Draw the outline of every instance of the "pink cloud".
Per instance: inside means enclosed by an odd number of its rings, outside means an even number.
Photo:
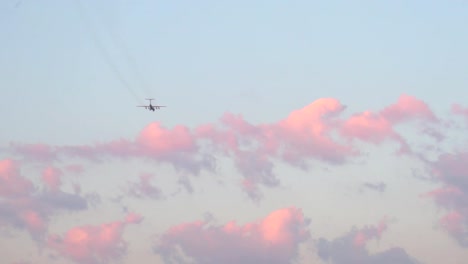
[[[140,215],[133,212],[132,212],[126,215],[125,222],[128,224],[140,224],[143,219],[144,218]]]
[[[360,114],[354,115],[344,122],[343,126],[342,131],[344,135],[349,137],[358,139],[376,144],[380,143],[389,138],[399,141],[401,141],[400,137],[393,129],[393,124],[389,120],[378,114],[367,111]]]
[[[427,123],[437,123],[438,119],[426,103],[418,99],[408,95],[403,94],[396,103],[389,106],[378,112],[365,111],[361,113],[351,116],[348,120],[344,121],[341,130],[341,134],[345,137],[375,144],[379,144],[385,141],[390,140],[400,143],[399,154],[410,154],[412,151],[409,145],[406,141],[399,133],[395,131],[395,126],[403,122],[415,120],[425,121]],[[440,141],[444,138],[441,133],[433,128],[424,126],[420,129],[423,133]]]
[[[184,170],[192,173],[197,174],[204,169],[209,170],[213,169],[212,158],[208,155],[202,155],[198,150],[196,139],[190,130],[184,126],[177,126],[172,129],[164,128],[159,122],[154,122],[145,127],[138,135],[135,140],[131,140],[121,139],[92,145],[72,146],[63,146],[53,148],[56,156],[68,156],[77,157],[93,161],[102,161],[105,157],[116,158],[145,158],[158,161],[171,163],[177,169]]]
[[[452,154],[443,154],[439,156],[437,161],[433,163],[433,168],[439,179],[451,184],[461,184],[464,186],[468,186],[464,184],[468,182],[468,152],[460,152]]]
[[[173,227],[163,234],[159,242],[155,247],[155,251],[161,255],[166,262],[179,261],[184,258],[176,248],[180,247],[184,254],[198,263],[288,263],[297,257],[298,245],[310,238],[307,229],[308,222],[300,210],[293,207],[275,211],[261,220],[243,225],[239,225],[234,222],[230,222],[220,226],[210,226],[203,221],[181,224]]]
[[[50,235],[48,241],[49,247],[57,251],[63,256],[72,260],[78,263],[101,263],[114,262],[119,260],[126,254],[127,244],[122,238],[123,232],[127,224],[138,224],[141,220],[141,216],[134,214],[129,214],[124,221],[117,221],[103,224],[99,226],[80,226],[68,230],[64,236],[54,235]]]
[[[137,138],[136,142],[140,146],[142,151],[150,155],[169,155],[173,153],[186,152],[196,152],[196,146],[195,141],[189,129],[183,126],[176,126],[171,131],[164,128],[158,123],[152,123],[145,127]]]
[[[10,149],[12,149],[14,153],[18,153],[24,156],[26,159],[31,160],[41,161],[45,162],[53,160],[57,158],[55,151],[53,147],[46,144],[23,144],[14,143],[10,144]]]
[[[316,159],[335,164],[344,162],[347,157],[355,154],[350,146],[339,143],[332,138],[332,132],[336,130],[337,116],[346,108],[335,99],[326,98],[317,100],[301,109],[294,111],[284,119],[274,123],[255,125],[246,122],[242,117],[227,113],[221,119],[221,127],[211,124],[198,127],[196,131],[199,138],[210,141],[215,150],[220,150],[223,154],[233,157],[236,166],[245,178],[243,182],[244,190],[254,199],[260,197],[257,186],[259,184],[270,187],[279,185],[279,181],[273,171],[273,159],[280,159],[303,169],[307,168],[307,159]]]
[[[28,230],[32,236],[38,238],[46,229],[46,217],[36,207],[34,201],[30,199],[30,196],[35,190],[33,183],[20,175],[19,163],[10,159],[0,160],[0,196],[4,198],[0,202],[0,224],[14,226],[20,228],[24,228]]]
[[[447,232],[463,246],[468,246],[468,238],[465,236],[468,229],[468,152],[458,152],[451,154],[441,154],[436,161],[428,163],[432,172],[443,186],[428,193],[422,196],[433,198],[437,205],[445,209],[449,212],[445,216],[441,218],[440,222]]]
[[[0,160],[0,196],[7,197],[15,197],[28,195],[34,188],[32,182],[20,176],[17,162],[10,159],[6,159],[4,160]]]
[[[5,226],[9,226],[27,230],[32,237],[37,240],[41,239],[47,229],[48,218],[42,209],[38,207],[36,202],[28,197],[23,197],[19,198],[16,198],[12,200],[8,200],[0,202],[0,225]]]
[[[424,197],[428,197],[433,198],[438,205],[447,208],[451,209],[459,207],[463,202],[463,200],[467,199],[468,197],[464,197],[466,194],[462,192],[459,188],[453,186],[449,186],[433,190],[422,195],[420,196]]]
[[[211,140],[213,148],[233,158],[236,166],[244,177],[243,186],[249,196],[256,199],[260,196],[257,185],[262,185],[270,187],[279,185],[279,181],[274,173],[273,159],[279,159],[297,167],[304,169],[308,168],[307,162],[310,158],[334,164],[344,163],[347,159],[359,154],[350,143],[342,143],[343,139],[356,139],[375,144],[379,144],[387,140],[400,143],[400,153],[411,153],[410,146],[402,136],[394,129],[398,123],[414,120],[421,120],[429,123],[433,123],[438,121],[426,103],[411,96],[402,95],[396,103],[389,106],[378,112],[367,111],[354,115],[347,119],[340,119],[339,115],[346,109],[338,100],[331,98],[325,98],[319,99],[300,109],[293,111],[284,119],[274,123],[254,125],[244,120],[242,116],[228,113],[221,118],[221,127],[214,124],[210,124],[198,127],[196,131],[199,138]],[[423,127],[423,132],[441,141],[442,135],[432,128]]]
[[[276,140],[282,140],[282,145],[284,148],[282,156],[284,160],[294,164],[299,164],[306,158],[313,158],[334,163],[341,163],[345,161],[346,157],[354,154],[350,146],[338,143],[332,137],[331,133],[336,130],[336,125],[338,121],[334,119],[346,108],[337,100],[329,98],[323,98],[315,101],[302,109],[294,111],[285,119],[272,128],[280,131],[276,136]]]
[[[447,214],[443,217],[440,220],[442,226],[451,234],[455,236],[459,236],[463,234],[468,230],[466,230],[466,225],[463,223],[466,221],[465,216],[464,216],[460,213],[456,211],[454,211]]]
[[[61,181],[62,171],[59,169],[52,167],[48,167],[43,171],[42,175],[42,179],[45,185],[52,191],[58,191],[61,185]]]
[[[253,125],[245,121],[242,117],[227,113],[221,119],[224,129],[218,128],[214,125],[206,125],[196,129],[200,138],[211,139],[215,146],[220,146],[224,154],[232,155],[237,167],[249,184],[244,186],[248,195],[255,199],[260,197],[258,188],[254,187],[259,184],[270,187],[279,185],[279,181],[274,173],[273,159],[277,158],[303,169],[307,169],[307,159],[316,159],[336,164],[345,162],[347,158],[358,154],[351,145],[341,143],[332,135],[339,131],[348,138],[360,139],[376,144],[388,139],[399,142],[401,147],[400,151],[404,153],[410,152],[408,144],[392,127],[398,122],[418,118],[432,121],[436,118],[425,103],[411,96],[402,95],[398,102],[384,109],[381,113],[375,114],[368,112],[354,116],[343,122],[337,118],[346,109],[338,100],[331,98],[323,98],[315,101],[301,109],[293,111],[286,118],[275,123],[267,124]]]
[[[420,119],[428,121],[434,122],[439,121],[427,104],[421,100],[409,95],[402,94],[396,103],[387,107],[381,111],[382,116],[393,123],[399,123],[407,120],[414,119]]]
[[[458,104],[453,104],[452,107],[452,113],[463,116],[468,120],[468,108],[465,108]]]
[[[55,214],[63,210],[82,210],[87,208],[87,203],[86,199],[80,196],[66,193],[60,190],[60,184],[59,175],[62,173],[57,169],[49,167],[43,171],[42,178],[50,188],[41,192],[36,188],[32,182],[25,178],[20,173],[20,163],[10,159],[0,160],[0,195],[3,199],[0,200],[0,225],[13,227],[27,230],[34,239],[41,240],[47,229],[50,218]]]
[[[26,209],[20,213],[21,220],[26,224],[31,233],[38,234],[36,233],[41,233],[46,230],[46,225],[45,221],[46,221],[40,214],[32,209]]]
[[[411,148],[404,138],[394,129],[396,125],[406,121],[419,120],[429,123],[437,122],[437,119],[425,102],[404,93],[397,102],[376,112],[366,111],[354,115],[346,119],[340,118],[346,107],[334,98],[323,98],[316,100],[300,109],[292,111],[286,118],[266,124],[251,124],[240,115],[225,113],[218,122],[199,126],[193,130],[181,125],[168,129],[158,122],[150,123],[139,132],[134,140],[128,139],[113,140],[93,145],[70,146],[16,145],[16,152],[32,156],[43,155],[48,158],[70,156],[99,161],[105,158],[140,158],[172,164],[176,170],[197,174],[204,170],[214,173],[216,163],[215,154],[220,154],[231,159],[245,180],[242,185],[246,193],[255,200],[261,197],[259,186],[270,187],[278,186],[280,182],[274,171],[274,163],[278,160],[286,162],[290,165],[305,170],[309,169],[309,160],[317,160],[334,165],[343,164],[360,153],[353,147],[354,139],[374,144],[380,144],[386,140],[400,143],[400,153],[411,153]],[[423,132],[437,139],[441,139],[442,135],[432,128],[424,127]],[[189,180],[185,178],[180,180],[190,190]]]
[[[209,154],[204,154],[199,151],[195,137],[189,129],[183,126],[177,126],[172,129],[163,128],[160,123],[151,123],[141,131],[135,140],[120,139],[107,142],[90,145],[64,146],[41,146],[41,149],[46,149],[47,159],[41,158],[37,151],[31,152],[36,149],[35,145],[28,145],[12,144],[12,148],[13,152],[29,157],[36,156],[38,161],[48,161],[52,156],[54,160],[62,159],[66,157],[73,157],[96,162],[100,162],[107,158],[140,158],[155,161],[171,163],[176,170],[196,174],[203,170],[214,171],[214,158]],[[65,167],[67,171],[81,172],[83,167]],[[52,179],[49,177],[47,184],[50,184]],[[190,188],[187,184],[183,186]]]

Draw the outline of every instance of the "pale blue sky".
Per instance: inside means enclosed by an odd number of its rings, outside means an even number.
[[[451,119],[450,108],[454,102],[467,107],[468,89],[468,1],[254,1],[240,0],[236,1],[68,0],[5,0],[0,3],[0,117],[3,127],[0,131],[0,148],[5,148],[10,142],[89,146],[118,139],[134,140],[149,123],[158,122],[170,129],[177,125],[193,128],[206,123],[215,123],[226,112],[240,114],[252,124],[274,123],[287,117],[290,113],[324,97],[336,98],[348,107],[343,117],[366,110],[376,111],[395,103],[402,94],[411,95],[427,103],[443,120]],[[312,219],[311,231],[314,239],[325,237],[330,240],[342,236],[352,227],[376,224],[384,215],[396,220],[389,225],[388,239],[371,245],[372,252],[378,252],[397,245],[425,263],[442,263],[449,255],[458,260],[468,256],[468,252],[436,224],[446,211],[437,207],[433,200],[419,195],[446,185],[443,180],[425,181],[414,177],[415,170],[425,176],[429,169],[415,157],[393,156],[398,143],[391,141],[374,147],[368,141],[354,144],[368,154],[342,166],[333,166],[314,159],[310,170],[301,170],[286,163],[278,157],[270,157],[281,185],[271,189],[260,185],[265,198],[258,205],[247,198],[240,186],[243,177],[236,169],[232,157],[219,157],[217,173],[202,172],[198,177],[177,172],[169,164],[148,163],[136,157],[134,161],[109,158],[105,163],[82,162],[85,170],[81,176],[62,176],[64,189],[71,193],[73,183],[80,183],[84,193],[95,192],[102,196],[102,206],[75,214],[63,214],[49,224],[51,232],[62,234],[74,226],[121,220],[122,207],[110,201],[132,182],[136,182],[141,172],[155,172],[154,184],[167,196],[165,200],[142,200],[126,196],[121,204],[145,216],[142,225],[127,228],[125,232],[132,248],[128,259],[135,261],[147,258],[161,260],[143,245],[151,244],[146,236],[164,233],[170,226],[202,219],[205,213],[212,214],[220,225],[235,219],[241,224],[263,218],[273,211],[290,206],[301,208],[306,216]],[[410,125],[400,129],[410,144],[416,144],[419,151],[423,142],[441,151],[428,150],[422,154],[450,152],[466,148],[466,125],[461,130],[441,128],[447,140],[441,143],[420,135],[419,127]],[[12,261],[22,254],[16,245],[32,240],[25,234],[14,238],[12,245],[8,238],[0,237],[0,244],[20,252],[11,256]],[[25,163],[21,173],[39,183],[43,164]],[[169,106],[153,113],[137,107],[148,97],[155,98],[156,103]],[[381,192],[361,187],[364,182],[385,183],[386,190]],[[190,195],[178,182],[181,176],[190,179],[195,191]],[[30,245],[29,250],[33,263],[47,263],[48,257],[39,255]],[[63,166],[80,160],[64,160],[46,165]],[[421,237],[425,241],[437,241],[438,255],[431,245],[420,243]],[[0,152],[0,160],[11,158],[9,152]]]

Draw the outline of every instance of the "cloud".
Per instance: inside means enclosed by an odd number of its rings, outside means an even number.
[[[24,196],[30,193],[34,188],[32,182],[22,177],[19,172],[18,163],[10,159],[0,160],[0,197],[11,198],[17,197]]]
[[[393,124],[387,119],[381,115],[377,113],[373,113],[368,111],[362,113],[354,115],[344,122],[341,131],[342,135],[349,138],[354,139],[358,139],[369,143],[378,144],[390,139],[400,143],[400,153],[406,153],[410,152],[408,144],[393,128]]]
[[[452,107],[452,113],[463,116],[468,122],[468,108],[465,108],[458,104],[453,104]]]
[[[0,225],[6,225],[8,226],[27,230],[34,239],[38,241],[42,240],[43,236],[47,231],[50,218],[64,210],[69,211],[76,211],[85,210],[89,207],[86,199],[80,196],[59,191],[57,192],[45,192],[30,194],[30,195],[18,198],[0,201]]]
[[[387,225],[385,221],[381,221],[377,226],[367,226],[360,229],[353,228],[351,231],[331,241],[323,238],[320,238],[317,243],[318,256],[327,263],[336,264],[391,264],[395,263],[404,264],[420,263],[418,261],[408,255],[404,249],[398,247],[394,247],[384,251],[373,254],[369,254],[366,245],[369,240],[376,239],[380,239],[383,232],[387,229]]]
[[[350,144],[356,139],[376,145],[388,140],[400,143],[400,153],[411,153],[411,148],[405,139],[395,130],[395,126],[401,123],[417,120],[427,123],[433,124],[439,121],[427,104],[420,100],[411,96],[403,94],[396,103],[384,108],[378,112],[365,111],[354,115],[348,118],[340,118],[346,107],[337,100],[332,98],[325,98],[319,99],[300,109],[291,112],[286,118],[273,123],[254,125],[244,120],[242,116],[227,113],[223,116],[218,124],[206,124],[196,129],[198,137],[209,141],[214,149],[227,156],[232,157],[238,170],[246,178],[242,183],[244,190],[251,198],[257,199],[261,197],[258,186],[274,187],[280,184],[278,177],[274,173],[274,160],[279,159],[295,167],[307,170],[309,166],[308,161],[312,159],[335,165],[343,164],[360,153]],[[433,127],[422,126],[421,131],[437,140],[443,140],[443,135]]]
[[[386,190],[386,184],[383,182],[381,182],[375,183],[366,182],[362,184],[362,187],[372,190],[382,193]]]
[[[37,207],[36,201],[26,198],[17,198],[13,200],[0,201],[0,225],[4,226],[5,225],[21,229],[27,230],[34,239],[39,240],[43,236],[47,229],[47,225],[48,219],[46,213],[42,209]]]
[[[332,134],[336,127],[336,118],[345,108],[338,100],[330,98],[324,98],[315,101],[301,109],[293,111],[286,118],[274,123],[254,125],[247,122],[242,117],[227,113],[221,118],[220,125],[209,124],[198,127],[196,131],[199,138],[209,141],[214,149],[225,155],[233,157],[236,167],[245,178],[243,182],[244,190],[253,198],[260,197],[257,186],[259,184],[269,187],[277,186],[279,181],[273,171],[273,159],[280,159],[296,167],[307,169],[307,159],[315,159],[334,164],[343,164],[348,157],[353,155],[352,147],[338,142],[333,139]]]
[[[468,152],[458,152],[451,154],[441,154],[436,161],[430,162],[428,164],[434,176],[443,186],[423,195],[423,197],[429,197],[433,199],[437,205],[447,210],[447,214],[440,219],[441,226],[455,239],[464,247],[468,247]]]
[[[40,143],[32,144],[15,143],[11,143],[10,148],[13,153],[21,154],[27,161],[34,161],[49,162],[57,159],[56,151],[52,146],[45,144]]]
[[[161,190],[157,187],[152,184],[151,181],[154,177],[154,175],[152,174],[144,173],[139,176],[139,181],[137,182],[132,182],[128,183],[128,186],[127,193],[131,196],[138,198],[144,198],[161,199],[163,198],[163,194]]]
[[[438,119],[426,103],[409,95],[402,94],[396,103],[389,106],[378,112],[365,111],[354,115],[344,122],[341,129],[341,134],[346,137],[374,144],[379,144],[387,140],[391,140],[400,143],[400,148],[399,153],[404,154],[410,154],[412,151],[406,140],[395,130],[395,126],[404,122],[418,120],[428,123],[439,123]],[[434,138],[440,140],[444,137],[442,134],[433,128],[422,126],[421,131]]]
[[[56,191],[60,188],[61,184],[61,179],[60,179],[62,175],[63,174],[61,170],[53,167],[47,167],[44,171],[43,170],[42,179],[46,186],[52,191]]]
[[[72,194],[61,191],[57,191],[53,192],[45,192],[35,196],[34,198],[40,202],[40,204],[46,205],[55,209],[79,210],[84,210],[88,208],[87,200],[80,196],[75,194]]]
[[[394,123],[400,123],[408,120],[412,120],[419,119],[428,121],[433,122],[438,122],[438,119],[426,103],[412,96],[404,94],[399,97],[397,102],[387,107],[381,111],[381,115],[391,122]]]
[[[299,244],[310,238],[307,229],[308,221],[299,209],[292,207],[278,210],[273,212],[261,220],[243,225],[239,225],[235,222],[231,222],[218,226],[209,225],[206,221],[198,221],[174,226],[164,233],[154,248],[156,253],[160,254],[166,263],[184,263],[184,259],[191,259],[198,263],[210,264],[225,263],[291,263],[297,256]]]
[[[86,225],[73,228],[67,231],[65,235],[50,235],[48,239],[48,246],[55,250],[63,256],[77,263],[85,263],[89,264],[98,263],[114,263],[126,254],[127,244],[122,238],[123,232],[125,228],[128,224],[139,224],[143,218],[137,214],[131,213],[122,221],[118,221],[107,223],[97,226]]]
[[[13,153],[19,154],[27,158],[42,162],[59,161],[67,157],[74,157],[96,162],[102,161],[106,158],[143,158],[172,164],[176,169],[189,172],[190,173],[197,174],[202,170],[212,171],[214,166],[212,157],[208,155],[203,155],[199,152],[196,140],[189,129],[183,126],[177,126],[172,129],[166,129],[157,121],[146,126],[139,134],[135,140],[120,139],[107,142],[90,145],[62,146],[50,146],[43,144],[25,144],[11,143],[10,148]],[[74,170],[80,170],[79,167]]]
[[[357,140],[373,144],[380,144],[386,141],[397,142],[400,146],[400,153],[412,153],[411,147],[406,140],[395,128],[399,124],[406,122],[417,121],[424,124],[436,124],[440,122],[425,102],[403,93],[396,102],[378,111],[366,111],[355,114],[348,118],[339,117],[346,108],[341,102],[333,98],[320,98],[301,108],[293,111],[284,118],[274,122],[263,124],[251,124],[240,115],[225,113],[217,122],[201,125],[192,130],[185,126],[179,125],[167,129],[158,122],[152,122],[142,129],[134,139],[120,139],[89,145],[67,146],[49,146],[41,144],[26,145],[22,144],[11,144],[11,148],[14,152],[30,158],[35,157],[40,160],[60,159],[66,157],[76,157],[94,161],[101,161],[107,158],[138,158],[168,163],[184,174],[198,174],[202,171],[215,172],[217,156],[229,157],[243,178],[240,185],[250,198],[257,200],[262,197],[260,187],[275,187],[280,185],[280,181],[275,172],[275,162],[282,161],[294,167],[306,170],[310,167],[310,162],[314,160],[332,165],[341,165],[361,154],[354,144]],[[420,131],[439,141],[443,139],[443,134],[433,127],[422,125]],[[189,192],[192,187],[188,178],[181,178],[179,182],[184,184]]]
[[[4,225],[27,230],[34,239],[38,241],[42,239],[47,230],[49,219],[61,210],[68,210],[75,211],[87,209],[87,200],[79,195],[66,193],[59,189],[60,185],[59,176],[61,172],[59,170],[49,167],[44,170],[42,176],[44,183],[48,186],[47,190],[41,191],[29,180],[23,177],[20,173],[20,167],[21,163],[10,159],[0,160],[0,197],[4,199],[0,199],[0,225]]]
[[[185,153],[192,153],[197,150],[196,143],[188,128],[179,125],[170,130],[164,128],[158,123],[151,123],[140,133],[136,140],[137,144],[141,146],[141,151],[154,156],[162,156],[171,155],[182,152]]]

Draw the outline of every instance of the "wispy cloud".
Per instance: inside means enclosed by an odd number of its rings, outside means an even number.
[[[143,173],[139,175],[139,180],[136,182],[129,182],[125,191],[129,195],[133,197],[140,198],[162,199],[164,196],[161,189],[156,186],[151,182],[155,175],[147,173]]]
[[[361,186],[370,190],[373,190],[382,193],[386,190],[387,185],[383,182],[371,183],[373,182],[366,182],[361,185]]]

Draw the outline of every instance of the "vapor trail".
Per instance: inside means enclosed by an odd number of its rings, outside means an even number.
[[[94,30],[91,24],[90,20],[87,16],[85,11],[79,0],[76,0],[80,15],[85,23],[93,41],[103,57],[105,62],[106,62],[112,71],[117,77],[124,87],[130,92],[137,102],[141,102],[141,100],[123,76],[119,70],[112,61],[110,54],[107,51],[98,39],[97,34]]]
[[[139,82],[140,86],[144,88],[147,95],[150,96],[151,94],[148,83],[145,80],[138,69],[137,64],[135,61],[135,59],[131,56],[128,48],[124,41],[109,23],[104,22],[106,25],[109,31],[111,36],[120,48],[121,52],[122,51],[127,63],[134,72]]]

